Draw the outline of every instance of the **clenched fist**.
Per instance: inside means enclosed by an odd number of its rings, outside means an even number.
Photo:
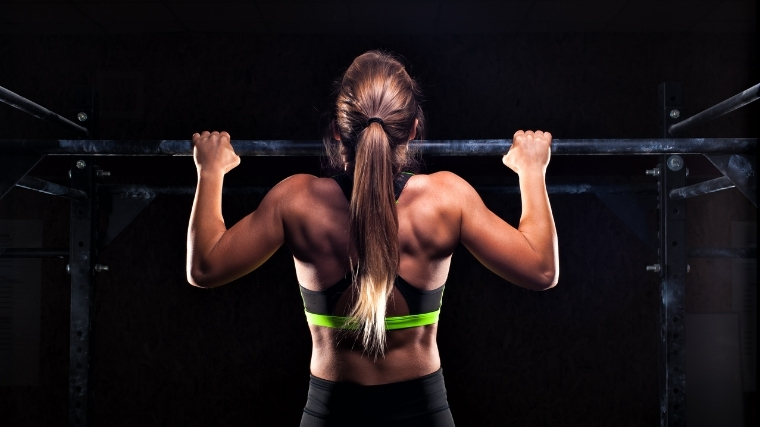
[[[200,134],[196,133],[192,136],[193,153],[194,159],[198,172],[209,170],[214,170],[221,171],[225,174],[240,164],[240,157],[235,153],[230,141],[230,135],[226,132],[211,132],[205,131]]]
[[[524,132],[520,130],[514,134],[513,143],[508,153],[504,156],[502,160],[504,164],[518,174],[527,170],[534,168],[539,168],[544,173],[549,162],[551,153],[551,145],[552,135],[548,132],[543,132],[539,130],[534,132],[529,130]]]

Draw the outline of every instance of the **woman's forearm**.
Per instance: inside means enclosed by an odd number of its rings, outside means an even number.
[[[546,188],[544,171],[540,168],[532,168],[521,172],[519,176],[519,181],[522,203],[522,214],[518,228],[540,259],[540,269],[547,287],[556,285],[559,271],[557,234]]]
[[[207,260],[209,255],[227,229],[223,219],[221,206],[224,172],[220,170],[200,170],[198,174],[198,181],[189,224],[187,240],[187,277],[189,282],[197,286],[203,286],[205,273],[208,269]]]

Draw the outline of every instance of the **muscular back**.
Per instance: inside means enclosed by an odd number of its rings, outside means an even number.
[[[288,179],[295,181],[286,185],[299,188],[282,208],[286,243],[293,253],[299,283],[307,289],[319,291],[330,287],[350,272],[348,231],[349,204],[339,186],[333,179],[299,175]],[[433,290],[445,284],[452,252],[459,242],[461,217],[459,208],[444,183],[448,174],[416,175],[411,177],[398,200],[400,275],[414,286],[423,290]],[[406,380],[434,372],[440,365],[435,337],[437,328],[436,324],[422,327],[387,331],[388,349],[384,358],[377,360],[363,353],[361,346],[340,330],[310,325],[314,345],[311,366],[313,375],[334,381],[350,381],[363,384],[376,384]],[[399,290],[394,290],[388,305],[387,317],[410,314]],[[336,314],[347,315],[355,294],[351,287],[338,302]]]

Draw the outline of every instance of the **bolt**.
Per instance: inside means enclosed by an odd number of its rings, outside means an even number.
[[[70,180],[72,177],[72,173],[71,168],[68,172],[68,176]]]
[[[680,117],[680,111],[676,109],[672,109],[669,114],[671,118],[676,119]]]
[[[66,267],[66,272],[69,274],[71,274],[70,268],[70,264],[67,264]]]
[[[687,266],[686,270],[687,274],[690,272],[690,266],[688,263]]]
[[[85,168],[86,164],[85,161],[81,160],[79,160],[76,162],[76,166],[78,169],[82,169]]]
[[[661,267],[660,264],[652,264],[654,265],[650,265],[646,266],[646,271],[649,272],[659,272],[661,271]]]
[[[109,267],[106,265],[96,264],[94,268],[96,272],[100,273],[101,272],[109,271]]]
[[[106,177],[111,175],[110,171],[108,171],[98,170],[96,173],[98,177]]]
[[[657,167],[655,168],[646,170],[646,175],[651,175],[649,176],[657,177],[660,175],[660,171],[659,167]]]
[[[83,122],[87,120],[88,119],[88,115],[84,112],[79,112],[77,115],[77,119],[81,122]]]
[[[684,162],[682,157],[678,155],[673,155],[668,158],[667,163],[669,169],[673,171],[680,171],[684,166]]]
[[[688,178],[689,175],[689,171],[690,172],[688,168],[686,168],[685,174]]]

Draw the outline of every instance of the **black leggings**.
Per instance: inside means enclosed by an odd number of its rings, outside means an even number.
[[[454,423],[447,400],[442,369],[431,374],[411,380],[388,384],[365,386],[352,383],[334,382],[311,376],[307,402],[305,407],[300,427],[372,426],[417,427],[453,427]]]

